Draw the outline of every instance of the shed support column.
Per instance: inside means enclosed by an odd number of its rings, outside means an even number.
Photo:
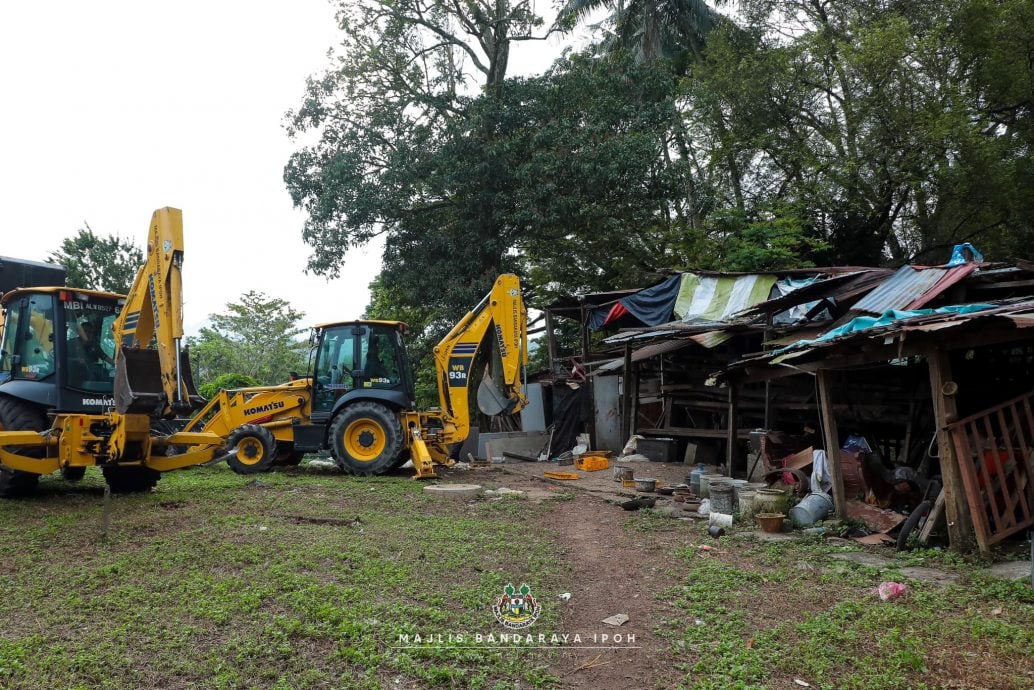
[[[842,520],[846,518],[846,496],[842,468],[839,453],[840,448],[838,431],[833,407],[831,377],[829,370],[821,370],[817,371],[817,379],[819,395],[819,408],[823,431],[824,444],[832,483],[834,504],[837,518]]]
[[[727,476],[733,477],[733,467],[738,448],[738,388],[734,383],[730,383],[728,390],[727,442],[726,464]]]
[[[621,427],[622,441],[627,441],[633,432],[633,421],[632,416],[634,388],[632,370],[632,352],[630,344],[625,344],[624,359],[622,375],[622,408]]]
[[[583,385],[588,387],[591,404],[590,411],[586,425],[589,436],[591,449],[597,449],[596,426],[596,415],[597,411],[593,381],[593,377],[589,376],[590,331],[588,321],[588,311],[583,303],[580,309],[581,321],[581,348],[582,364],[586,372],[586,379]]]
[[[551,376],[555,371],[555,363],[557,359],[557,350],[554,324],[551,310],[545,310],[545,322],[547,349],[549,364],[549,369]]]
[[[927,354],[932,396],[938,440],[941,473],[945,498],[945,513],[948,529],[950,548],[959,551],[972,551],[975,538],[971,517],[969,512],[954,445],[950,434],[944,427],[958,419],[955,396],[947,394],[945,384],[951,381],[952,374],[947,353],[942,350],[934,350]],[[987,553],[987,544],[981,544],[981,551]]]

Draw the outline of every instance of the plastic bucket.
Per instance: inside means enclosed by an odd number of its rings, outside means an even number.
[[[734,491],[733,486],[725,482],[715,481],[710,483],[709,488],[709,495],[711,502],[712,512],[716,512],[730,515],[734,513]]]
[[[796,527],[807,527],[826,518],[834,509],[833,499],[827,494],[814,492],[809,494],[799,503],[789,511],[789,517]]]

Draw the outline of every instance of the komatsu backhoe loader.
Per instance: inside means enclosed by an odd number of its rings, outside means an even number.
[[[154,486],[161,472],[213,460],[220,439],[212,434],[179,434],[166,420],[188,415],[205,402],[195,393],[185,352],[181,351],[182,329],[181,269],[183,258],[182,212],[177,209],[164,208],[154,212],[149,229],[146,262],[139,270],[128,296],[64,287],[23,288],[8,292],[1,298],[7,319],[0,344],[0,496],[7,497],[31,491],[40,476],[60,470],[68,478],[80,478],[87,466],[99,466],[113,492],[143,491]],[[185,452],[172,454],[173,447],[187,447]]]
[[[527,364],[527,316],[517,276],[506,274],[498,277],[490,293],[458,322],[433,351],[440,407],[424,412],[415,411],[413,372],[402,339],[406,325],[400,322],[368,320],[327,323],[315,327],[312,338],[313,352],[308,376],[281,385],[222,391],[183,429],[223,436],[230,466],[239,473],[265,472],[275,464],[296,463],[304,453],[328,449],[344,471],[361,475],[381,474],[412,459],[416,478],[434,477],[434,463],[449,464],[450,447],[467,438],[471,424],[472,383],[482,366],[497,365],[496,377],[485,376],[476,396],[479,407],[488,415],[515,413],[527,402],[521,387]]]

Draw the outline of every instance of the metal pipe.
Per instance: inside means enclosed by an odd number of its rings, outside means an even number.
[[[183,400],[182,386],[181,355],[181,338],[175,338],[175,361],[177,385],[177,402],[182,402]]]

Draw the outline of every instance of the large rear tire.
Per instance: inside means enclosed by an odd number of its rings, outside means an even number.
[[[231,433],[226,442],[226,450],[237,448],[237,452],[228,458],[227,462],[233,471],[239,474],[254,474],[268,471],[272,468],[277,456],[276,447],[277,443],[271,432],[263,426],[248,424],[239,427]]]
[[[346,406],[332,421],[329,431],[330,446],[337,464],[347,473],[364,476],[383,474],[392,469],[403,448],[403,438],[397,415],[385,406],[375,402],[359,401]]]
[[[15,431],[43,431],[49,426],[45,412],[39,407],[8,396],[0,396],[0,430]],[[36,488],[40,475],[31,473],[0,468],[0,498],[16,498],[31,494]],[[13,446],[10,451],[29,456],[41,457],[44,451],[40,448],[32,448],[20,449]]]
[[[112,493],[116,494],[139,493],[148,491],[155,487],[161,476],[156,470],[140,466],[115,466],[106,466],[102,468],[103,475]]]

